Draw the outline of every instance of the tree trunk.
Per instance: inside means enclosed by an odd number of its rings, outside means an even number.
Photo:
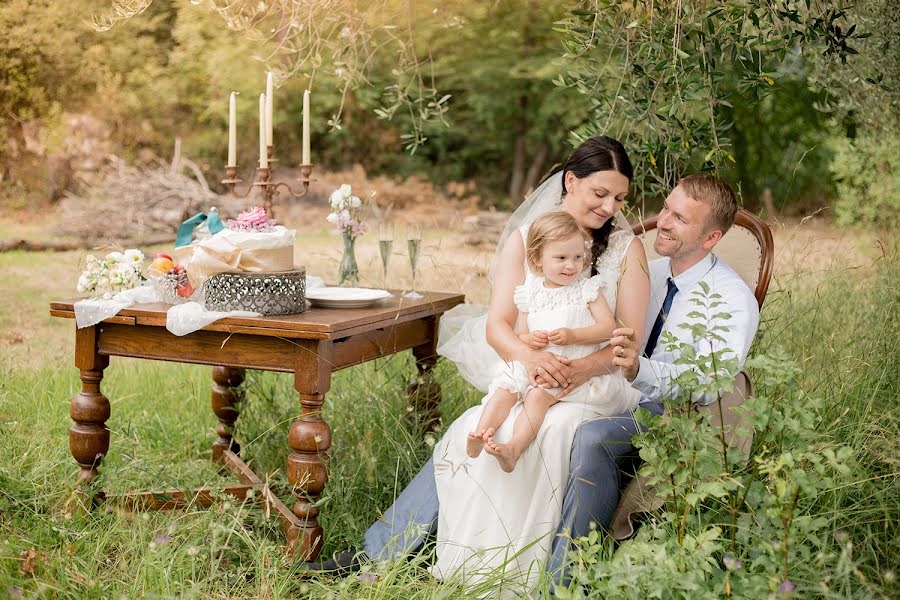
[[[72,185],[74,181],[74,174],[70,159],[59,154],[53,154],[48,157],[47,162],[48,192],[48,198],[51,203],[56,203]],[[0,182],[4,178],[0,176]]]
[[[526,142],[525,135],[521,133],[516,137],[514,152],[512,170],[509,191],[509,196],[513,206],[518,206],[522,202],[524,193],[523,186],[525,179]]]
[[[774,205],[771,188],[766,186],[763,190],[761,197],[761,201],[769,218],[772,219],[776,219],[779,217],[779,213]]]
[[[546,141],[542,141],[538,146],[526,175],[523,183],[522,196],[533,190],[543,169],[549,150],[549,146]]]

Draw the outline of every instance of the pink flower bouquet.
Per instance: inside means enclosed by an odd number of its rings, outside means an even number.
[[[228,220],[227,225],[228,229],[235,231],[264,232],[270,232],[277,224],[276,220],[269,218],[265,211],[262,207],[257,206],[241,213],[234,219]]]

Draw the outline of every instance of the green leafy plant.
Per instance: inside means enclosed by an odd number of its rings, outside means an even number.
[[[839,225],[861,225],[892,228],[900,219],[900,196],[897,192],[900,181],[900,128],[895,119],[887,119],[883,127],[873,131],[865,130],[854,140],[842,139],[835,143],[834,157],[830,166],[838,194],[834,207],[834,215]]]
[[[695,308],[682,328],[689,332],[692,343],[682,342],[669,333],[663,340],[668,350],[680,355],[675,363],[692,367],[674,379],[676,394],[665,400],[666,412],[658,418],[643,410],[638,417],[647,429],[633,440],[644,462],[639,472],[663,500],[662,508],[646,521],[634,539],[623,544],[610,558],[597,550],[605,541],[601,532],[593,532],[574,554],[574,581],[563,597],[626,597],[757,598],[809,588],[813,583],[805,579],[810,568],[828,571],[853,560],[851,555],[826,552],[833,529],[833,520],[815,508],[820,496],[849,480],[855,460],[849,447],[823,440],[820,434],[822,403],[795,385],[801,371],[780,348],[751,358],[746,365],[756,373],[756,394],[737,409],[743,415],[741,435],[754,432],[753,448],[747,460],[740,449],[727,446],[724,422],[692,408],[692,401],[701,398],[720,398],[730,388],[739,366],[733,351],[727,348],[713,350],[712,340],[720,342],[730,315],[721,311],[721,297],[704,284],[690,298]]]
[[[791,79],[794,66],[805,53],[819,53],[828,66],[844,64],[868,34],[845,24],[856,16],[851,10],[828,2],[806,0],[698,2],[659,2],[594,0],[581,2],[557,26],[564,34],[569,70],[557,83],[576,89],[589,98],[591,118],[574,135],[579,139],[601,132],[622,139],[635,163],[636,188],[648,196],[664,195],[683,174],[704,170],[718,170],[745,159],[734,154],[732,107],[739,97],[757,102],[777,87],[782,79]]]

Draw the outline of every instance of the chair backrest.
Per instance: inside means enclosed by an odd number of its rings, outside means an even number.
[[[748,211],[740,209],[736,216],[734,224],[720,241],[716,245],[713,252],[740,275],[754,293],[761,309],[772,277],[774,256],[774,244],[771,231],[766,223]],[[657,234],[657,217],[655,216],[633,225],[633,232],[642,239],[649,261],[660,257],[653,249]]]

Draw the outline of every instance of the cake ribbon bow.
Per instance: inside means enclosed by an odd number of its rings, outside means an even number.
[[[211,207],[208,215],[201,212],[184,221],[179,227],[177,232],[175,248],[191,244],[194,229],[199,225],[206,221],[210,234],[214,235],[225,229],[216,207]]]

